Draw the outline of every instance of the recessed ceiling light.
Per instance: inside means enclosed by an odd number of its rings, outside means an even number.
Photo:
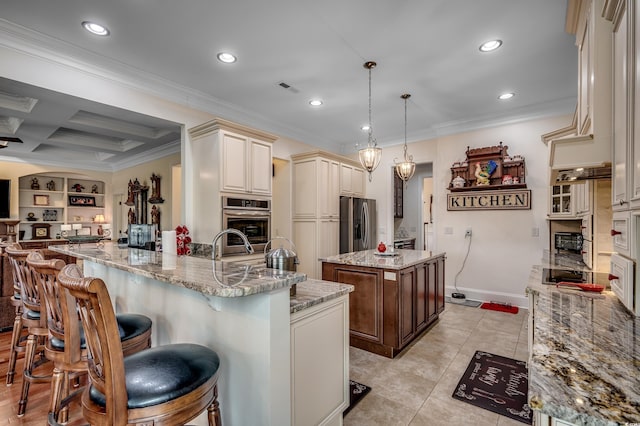
[[[497,49],[502,45],[502,41],[500,40],[490,40],[480,45],[479,50],[483,52],[489,52]]]
[[[363,125],[362,127],[361,125],[361,130],[366,131],[367,131],[371,128],[370,127],[369,125]]]
[[[498,99],[502,100],[506,100],[510,99],[515,96],[515,93],[511,92],[512,93],[505,93],[498,96]]]
[[[83,23],[82,21],[82,27],[86,30],[93,34],[102,36],[106,36],[110,34],[110,31],[104,26],[100,24],[88,21],[84,21]]]
[[[230,53],[224,52],[220,52],[222,53],[218,53],[217,57],[221,62],[226,63],[233,63],[237,60],[236,56]]]
[[[580,172],[584,171],[584,168],[580,167],[581,168],[576,168],[575,170],[576,172]]]
[[[312,99],[314,100],[310,100],[309,103],[312,106],[319,106],[323,105],[323,101],[318,99]]]

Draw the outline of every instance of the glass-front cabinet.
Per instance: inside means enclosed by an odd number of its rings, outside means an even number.
[[[553,185],[551,189],[550,209],[549,214],[550,217],[567,217],[574,216],[575,212],[574,207],[574,200],[572,196],[572,185],[566,184],[559,185]]]

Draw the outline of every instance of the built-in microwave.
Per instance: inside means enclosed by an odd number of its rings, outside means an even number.
[[[271,231],[271,201],[266,199],[254,199],[224,196],[222,199],[222,229],[227,229],[232,228],[240,231],[247,236],[256,253],[262,252],[270,239]],[[223,256],[227,255],[242,254],[246,253],[244,243],[238,235],[230,233],[226,233],[221,240],[221,252]]]

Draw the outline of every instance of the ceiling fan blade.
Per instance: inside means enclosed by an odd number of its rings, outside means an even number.
[[[12,142],[23,143],[23,142],[20,138],[10,137],[0,136],[0,141]]]

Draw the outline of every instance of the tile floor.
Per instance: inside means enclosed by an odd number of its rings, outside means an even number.
[[[390,359],[355,348],[350,347],[350,377],[373,388],[344,419],[345,426],[398,425],[427,426],[471,424],[475,426],[522,426],[522,423],[457,400],[451,397],[454,389],[476,350],[482,350],[499,355],[524,360],[528,359],[527,330],[527,310],[520,309],[518,314],[504,313],[448,303],[438,322],[394,359]]]

